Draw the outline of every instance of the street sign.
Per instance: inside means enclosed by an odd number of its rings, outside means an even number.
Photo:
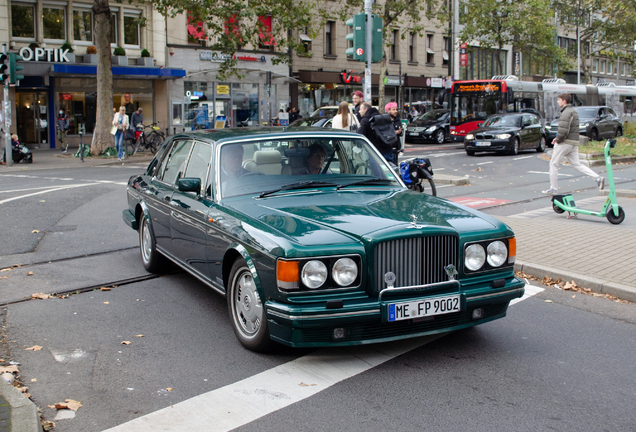
[[[364,50],[362,48],[358,48],[356,51],[356,53],[358,56],[362,56],[364,54]]]

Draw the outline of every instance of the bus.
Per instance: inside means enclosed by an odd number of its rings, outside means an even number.
[[[477,129],[491,114],[511,112],[537,112],[547,124],[558,117],[560,112],[557,102],[557,95],[569,92],[573,98],[572,105],[577,106],[589,106],[606,105],[613,109],[623,119],[634,114],[634,102],[636,98],[636,86],[617,86],[613,83],[604,83],[597,85],[579,85],[566,83],[563,79],[548,79],[541,82],[521,81],[515,76],[496,76],[489,80],[453,81],[450,96],[450,105],[451,113],[450,134],[452,142],[462,142],[467,133]]]

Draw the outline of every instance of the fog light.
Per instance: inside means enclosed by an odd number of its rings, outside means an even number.
[[[347,333],[346,328],[335,328],[333,331],[333,339],[335,340],[344,339],[347,337]]]
[[[472,311],[472,320],[477,320],[481,319],[485,317],[485,309],[483,308],[477,308]]]

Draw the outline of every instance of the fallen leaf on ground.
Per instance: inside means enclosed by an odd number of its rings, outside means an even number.
[[[32,230],[32,233],[39,233],[39,230]]]
[[[0,269],[0,272],[12,271],[13,269],[11,266],[10,268],[6,268]]]
[[[482,171],[482,169],[483,168],[479,167],[474,171]]]
[[[43,420],[41,420],[41,424],[44,431],[49,431],[54,428],[55,428],[55,423],[51,421]]]
[[[105,287],[101,287],[100,290],[103,291],[111,291],[111,288]]]
[[[108,302],[104,302],[102,303],[107,305],[110,303]]]
[[[173,388],[166,388],[166,391],[173,391]]]
[[[80,407],[84,406],[78,401],[77,401],[70,399],[65,399],[65,402],[61,403],[56,403],[53,407],[59,410],[62,409],[70,409],[74,411],[77,411]]]
[[[38,351],[40,350],[44,347],[36,345],[35,345],[34,346],[24,349],[27,350]]]
[[[551,300],[545,300],[546,303],[553,303],[553,301]]]
[[[131,345],[131,342],[129,341],[122,341],[121,344],[127,345]]]
[[[144,337],[144,335],[142,334],[138,334],[140,335],[136,335],[135,337]]]
[[[15,373],[19,372],[17,366],[11,365],[9,366],[0,366],[0,374],[8,372],[11,373]]]
[[[30,271],[26,274],[29,276],[33,275],[34,274],[33,271]]]
[[[36,293],[31,295],[31,297],[34,299],[48,299],[53,298],[49,295],[44,293]]]
[[[31,381],[32,382],[37,382],[37,379],[36,378],[32,378]]]
[[[307,384],[303,382],[302,382],[298,384],[300,385],[299,386],[305,387],[312,386],[316,386],[316,384]]]

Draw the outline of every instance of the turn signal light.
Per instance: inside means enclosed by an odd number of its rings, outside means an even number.
[[[276,271],[278,286],[283,289],[297,289],[299,285],[299,261],[291,261],[277,260],[277,267]]]
[[[509,256],[508,261],[509,264],[513,264],[515,262],[516,258],[516,239],[517,238],[513,237],[508,240],[508,252]]]

